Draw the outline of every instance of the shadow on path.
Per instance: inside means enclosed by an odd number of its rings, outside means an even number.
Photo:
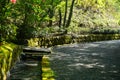
[[[120,48],[120,42],[119,40],[115,40],[113,41],[105,41],[89,43],[74,44],[63,46],[58,47],[54,47],[54,53],[50,56],[51,66],[54,71],[56,74],[56,80],[120,80]]]

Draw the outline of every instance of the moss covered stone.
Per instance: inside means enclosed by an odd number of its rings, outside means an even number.
[[[6,80],[7,78],[7,73],[12,67],[18,59],[18,57],[21,51],[21,47],[11,43],[12,44],[7,44],[0,46],[0,80]]]
[[[115,40],[120,39],[120,34],[93,34],[79,35],[70,35],[66,34],[68,35],[53,36],[45,37],[36,38],[32,38],[29,40],[28,41],[28,46],[32,46],[45,47],[49,47],[57,45],[69,44],[72,43],[87,42],[99,41],[108,40]]]

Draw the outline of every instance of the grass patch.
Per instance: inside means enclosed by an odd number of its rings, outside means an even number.
[[[54,79],[55,75],[53,71],[50,67],[49,57],[44,56],[42,62],[42,73],[43,71],[42,76],[42,80],[56,80]]]

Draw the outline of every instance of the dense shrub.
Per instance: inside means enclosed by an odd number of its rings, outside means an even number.
[[[0,31],[1,39],[0,40],[3,41],[8,41],[15,40],[16,39],[17,31],[17,26],[16,26],[12,24],[7,24],[9,25],[1,25],[0,27]]]
[[[120,29],[116,28],[100,28],[96,29],[92,29],[91,32],[91,33],[96,34],[120,34]]]

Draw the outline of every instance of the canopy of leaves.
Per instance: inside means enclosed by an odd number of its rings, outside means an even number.
[[[71,12],[71,5],[74,0],[16,0],[18,1],[14,4],[9,1],[11,0],[0,0],[0,33],[1,37],[0,39],[5,40],[9,40],[22,39],[34,37],[37,37],[41,35],[57,32],[61,31],[65,31],[66,29],[71,32],[72,30],[74,33],[74,28],[76,33],[77,31],[75,30],[78,30],[82,28],[98,29],[99,27],[102,28],[106,27],[113,28],[118,27],[120,23],[119,19],[120,17],[120,5],[119,7],[120,0],[75,0],[75,4],[74,4],[72,20],[70,26],[66,28],[65,23],[66,25],[69,20],[69,15]]]

